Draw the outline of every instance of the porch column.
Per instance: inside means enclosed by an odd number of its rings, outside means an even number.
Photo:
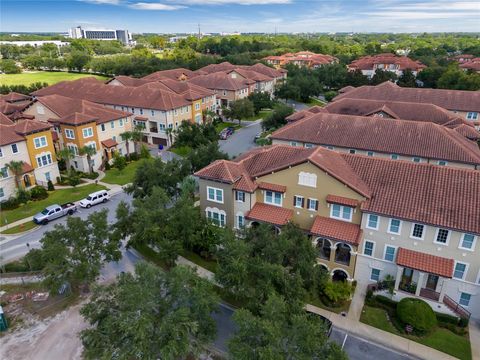
[[[399,290],[399,286],[401,281],[404,269],[404,267],[402,266],[397,266],[397,272],[396,276],[394,289],[397,291]]]
[[[332,244],[330,247],[331,250],[330,257],[329,261],[332,262],[336,261],[335,260],[336,252],[336,247]]]
[[[420,292],[422,288],[424,281],[425,273],[423,272],[419,272],[419,278],[417,284],[417,286],[415,294],[416,296],[420,296]]]
[[[447,278],[442,278],[443,281],[442,282],[441,290],[439,296],[439,302],[443,303],[444,295],[445,297],[446,287],[448,280]]]

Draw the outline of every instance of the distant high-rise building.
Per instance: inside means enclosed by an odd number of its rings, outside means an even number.
[[[87,39],[98,40],[117,40],[121,42],[126,45],[129,45],[133,43],[131,35],[128,30],[99,29],[84,29],[79,26],[69,30],[69,34],[70,38],[77,39],[83,38]]]

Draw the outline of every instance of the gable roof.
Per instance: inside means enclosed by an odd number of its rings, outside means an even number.
[[[480,150],[478,146],[454,130],[433,123],[388,119],[377,117],[369,117],[324,113],[319,113],[287,125],[271,134],[272,139],[310,143],[320,145],[327,145],[380,152],[384,153],[410,156],[472,164],[480,164]],[[399,139],[393,142],[392,139]]]
[[[206,88],[211,89],[227,90],[234,91],[247,88],[253,82],[249,80],[241,78],[233,78],[224,72],[216,72],[206,75],[201,75],[189,80],[189,82]]]
[[[30,119],[24,119],[14,122],[7,118],[2,114],[0,114],[0,146],[2,146],[24,141],[26,135],[38,132],[43,131],[49,130],[52,126],[48,123]]]
[[[179,80],[183,75],[188,79],[194,78],[200,74],[185,68],[176,68],[174,69],[164,70],[155,72],[141,78],[142,80],[155,81],[163,79],[168,79]]]
[[[399,265],[433,274],[448,278],[452,278],[455,260],[454,259],[450,259],[425,253],[415,251],[403,248],[399,248],[398,250],[396,262]]]
[[[480,112],[480,91],[450,90],[443,89],[415,88],[400,87],[392,82],[387,81],[383,83],[375,86],[366,85],[358,87],[335,97],[334,101],[347,98],[394,101],[424,103],[430,103],[449,110],[468,111],[473,111]]]
[[[7,102],[13,102],[26,101],[30,101],[31,99],[32,98],[28,95],[22,94],[15,92],[11,92],[5,95],[0,95],[0,100],[3,100]]]
[[[348,66],[350,69],[369,70],[373,69],[376,64],[393,64],[398,65],[400,70],[410,69],[414,71],[420,70],[426,67],[425,65],[418,61],[415,61],[405,56],[398,56],[394,54],[390,53],[385,53],[383,54],[371,55],[362,57],[351,62]]]

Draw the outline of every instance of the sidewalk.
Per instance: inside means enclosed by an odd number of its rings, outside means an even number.
[[[471,344],[472,354],[472,359],[475,360],[480,360],[480,321],[470,320],[469,325],[470,340]]]

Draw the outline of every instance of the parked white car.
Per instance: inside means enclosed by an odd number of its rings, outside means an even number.
[[[109,195],[107,191],[105,190],[100,190],[102,191],[95,192],[90,194],[84,199],[79,202],[79,205],[84,208],[89,208],[94,205],[96,205],[100,203],[105,202],[109,200]]]

